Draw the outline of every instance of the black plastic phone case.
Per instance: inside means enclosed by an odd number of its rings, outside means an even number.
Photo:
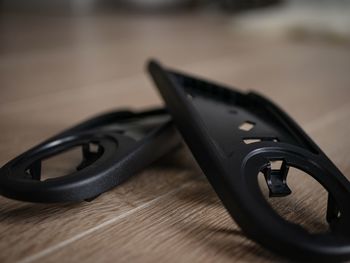
[[[68,202],[90,200],[102,193],[118,185],[149,164],[165,154],[178,145],[181,141],[171,122],[171,118],[164,109],[155,109],[142,112],[118,111],[101,115],[86,121],[47,140],[22,154],[6,164],[0,170],[0,194],[7,197],[25,201],[50,203],[55,202]],[[83,159],[75,172],[61,177],[51,178],[41,181],[41,164],[43,160],[68,150],[76,146],[81,146]]]
[[[327,261],[343,260],[350,259],[350,183],[321,150],[289,116],[267,99],[255,93],[242,94],[238,91],[192,77],[187,75],[163,68],[156,62],[150,62],[149,70],[171,114],[176,125],[206,176],[230,214],[248,236],[270,250],[293,259]],[[299,225],[288,222],[279,216],[265,200],[259,187],[257,178],[259,171],[264,173],[271,196],[284,196],[291,193],[286,180],[289,167],[296,167],[316,179],[329,193],[327,215],[331,232],[322,234],[311,234]],[[279,170],[272,169],[270,162],[275,160],[282,160],[283,164]],[[256,143],[245,143],[246,139]]]

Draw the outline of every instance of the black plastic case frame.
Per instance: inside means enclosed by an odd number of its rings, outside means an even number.
[[[164,68],[155,61],[149,63],[149,70],[171,114],[176,125],[206,176],[230,214],[248,236],[270,250],[293,259],[304,260],[333,261],[350,259],[350,183],[320,149],[290,117],[270,101],[255,93],[244,94],[230,88],[215,84]],[[311,234],[299,225],[288,222],[279,216],[265,200],[259,187],[257,178],[259,171],[264,173],[271,196],[284,196],[291,193],[286,181],[289,167],[295,167],[302,170],[319,182],[329,192],[327,216],[331,232],[322,234]],[[283,164],[279,170],[272,169],[270,161],[282,160]],[[256,143],[246,143],[249,139]]]
[[[169,114],[163,109],[155,109],[141,112],[133,112],[125,110],[113,112],[101,115],[84,122],[51,138],[27,151],[6,164],[0,170],[0,194],[7,197],[24,201],[49,203],[56,202],[75,202],[85,200],[89,201],[104,192],[122,183],[134,174],[179,145],[181,140],[172,124]],[[83,159],[76,171],[65,176],[41,180],[41,165],[43,160],[66,151],[77,146],[81,146]]]

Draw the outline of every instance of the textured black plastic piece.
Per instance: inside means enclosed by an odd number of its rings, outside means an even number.
[[[85,200],[90,201],[102,193],[122,183],[138,171],[176,147],[181,141],[175,129],[167,112],[163,109],[155,109],[142,112],[118,111],[101,115],[86,121],[47,140],[22,154],[6,164],[0,170],[0,194],[7,197],[25,201],[50,203],[55,202],[73,202]],[[77,146],[82,146],[83,160],[77,168],[75,172],[61,177],[51,178],[41,181],[41,164],[43,160],[68,150]],[[95,149],[91,149],[93,145]]]
[[[331,262],[350,259],[350,183],[320,149],[290,117],[269,100],[253,92],[245,94],[229,88],[164,68],[156,62],[150,62],[149,70],[171,114],[176,125],[206,176],[230,214],[248,236],[270,250],[293,259],[326,261]],[[317,234],[310,233],[300,226],[289,222],[280,217],[265,200],[259,187],[257,178],[259,172],[264,172],[271,196],[285,196],[291,192],[286,182],[289,167],[295,167],[302,170],[319,182],[329,192],[327,217],[330,227],[329,233]],[[281,168],[277,170],[270,168],[273,160],[283,160]]]

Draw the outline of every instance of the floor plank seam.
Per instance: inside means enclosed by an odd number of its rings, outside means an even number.
[[[149,201],[144,204],[139,206],[124,213],[116,217],[110,219],[85,231],[82,232],[55,245],[47,248],[37,253],[23,259],[16,262],[18,263],[28,263],[36,261],[43,257],[68,245],[88,235],[92,234],[92,233],[127,217],[158,202],[159,201],[172,195],[175,194],[190,185],[191,185],[192,179],[191,181],[183,184],[175,189]]]

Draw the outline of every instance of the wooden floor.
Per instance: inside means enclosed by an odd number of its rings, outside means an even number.
[[[49,17],[2,15],[0,21],[0,161],[1,165],[38,142],[82,120],[107,110],[123,107],[142,108],[162,103],[144,69],[146,60],[154,56],[167,65],[245,90],[255,90],[269,97],[294,117],[346,175],[350,175],[349,153],[350,113],[350,45],[312,41],[293,41],[278,38],[268,39],[258,36],[242,36],[236,32],[230,18],[201,16],[143,17],[139,15],[114,15],[90,17]],[[19,202],[0,197],[0,262],[214,262],[281,261],[277,257],[246,238],[224,209],[187,149],[183,147],[138,174],[131,180],[90,202],[50,205]],[[312,231],[322,231],[326,228],[324,216],[326,195],[322,188],[307,176],[295,171],[288,179],[294,193],[284,201],[272,199],[272,205],[286,218],[303,224]],[[68,166],[72,158],[65,161]]]

